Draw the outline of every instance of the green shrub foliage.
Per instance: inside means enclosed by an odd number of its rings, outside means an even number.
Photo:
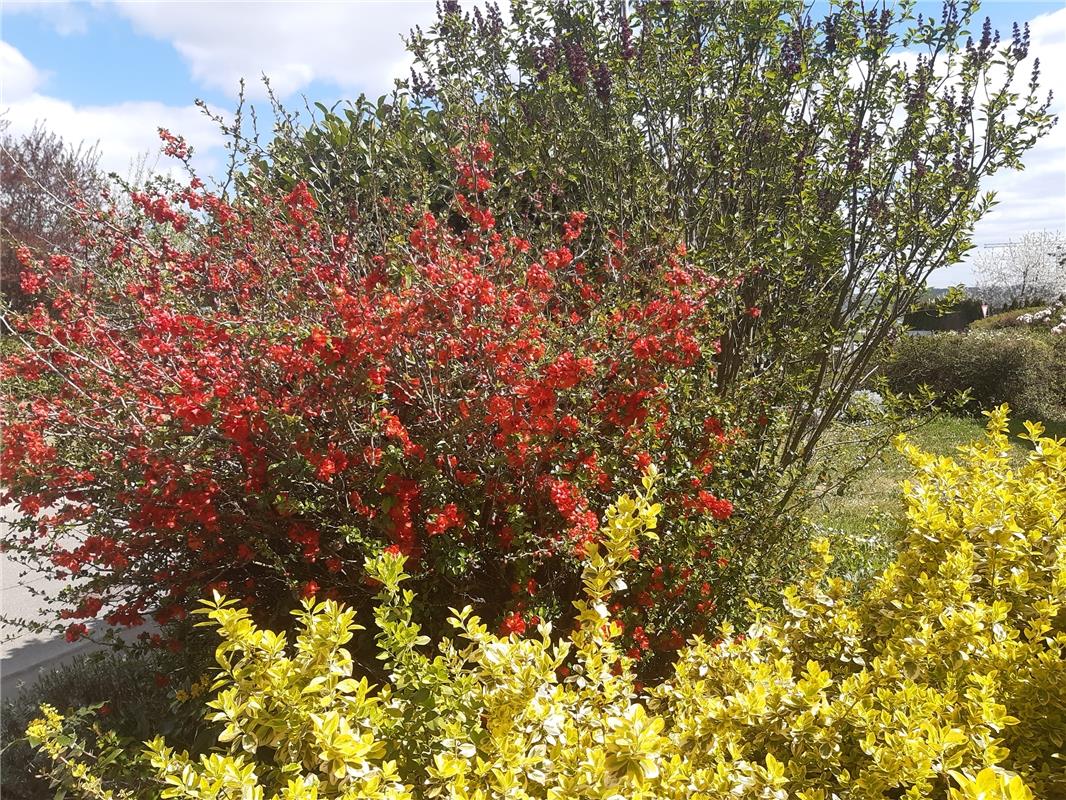
[[[31,747],[25,737],[26,726],[39,714],[40,705],[50,705],[62,713],[75,715],[88,747],[106,747],[108,742],[134,744],[152,735],[163,734],[173,743],[194,749],[204,747],[215,739],[203,724],[199,700],[193,701],[189,695],[206,690],[211,680],[203,681],[203,672],[212,662],[213,643],[205,632],[189,630],[183,638],[186,645],[176,652],[167,648],[142,646],[138,641],[116,649],[102,649],[79,656],[60,666],[43,670],[36,678],[5,697],[0,708],[0,793],[5,800],[38,800],[50,796],[47,780],[39,776],[48,758]]]
[[[883,372],[891,388],[898,393],[915,393],[924,385],[944,397],[968,390],[970,409],[986,408],[995,404],[1008,403],[1026,417],[1056,422],[1066,420],[1066,342],[1062,338],[1021,330],[1008,331],[972,332],[963,335],[943,334],[928,336],[906,336],[894,343],[884,363]]]
[[[218,726],[218,746],[195,758],[154,738],[140,757],[142,780],[109,787],[109,755],[82,748],[73,725],[48,706],[30,728],[31,739],[54,758],[56,781],[89,797],[166,798],[477,798],[795,798],[802,800],[837,798],[1052,798],[1066,794],[1066,441],[1042,437],[1040,425],[1026,425],[1034,448],[1020,469],[1008,457],[1006,407],[991,414],[987,439],[962,449],[958,459],[933,456],[900,442],[917,473],[905,486],[910,534],[899,558],[857,602],[844,582],[826,577],[828,544],[815,547],[818,562],[804,583],[784,590],[782,610],[760,610],[757,621],[743,634],[725,625],[715,636],[694,638],[680,654],[674,673],[657,685],[640,686],[615,641],[618,634],[607,603],[634,545],[659,527],[653,470],[635,498],[623,497],[609,510],[599,540],[590,546],[575,629],[560,642],[546,625],[527,636],[495,636],[467,609],[453,613],[454,637],[431,644],[413,621],[401,556],[385,554],[369,565],[380,584],[377,643],[391,677],[378,687],[355,675],[348,645],[357,630],[352,612],[333,602],[307,601],[299,613],[296,641],[256,626],[246,611],[217,597],[202,610],[222,638],[208,718]]]

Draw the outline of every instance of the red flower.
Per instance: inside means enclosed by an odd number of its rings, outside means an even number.
[[[556,591],[577,582],[554,579],[536,587],[529,575],[575,577],[617,483],[629,487],[655,459],[663,461],[665,514],[679,521],[679,536],[696,535],[688,524],[702,513],[728,518],[731,502],[699,493],[726,443],[709,355],[736,298],[728,278],[684,262],[683,248],[650,249],[612,233],[607,254],[576,245],[589,221],[583,212],[568,213],[555,239],[507,237],[490,206],[492,148],[487,138],[455,153],[457,191],[438,217],[403,202],[381,201],[383,228],[353,217],[345,232],[320,240],[315,219],[318,202],[306,184],[232,205],[195,182],[167,193],[141,192],[100,220],[73,260],[60,252],[42,263],[27,250],[18,255],[39,304],[11,322],[38,352],[15,353],[0,366],[0,385],[21,387],[5,395],[0,480],[18,506],[40,526],[38,557],[51,569],[99,577],[92,595],[75,602],[66,619],[98,615],[106,596],[115,624],[139,624],[151,608],[161,619],[178,618],[212,587],[263,603],[283,580],[300,593],[325,596],[324,575],[344,601],[364,601],[359,575],[349,574],[370,545],[410,557],[411,571],[437,575],[455,551],[432,538],[450,533],[471,551],[471,569],[455,587],[494,573],[566,608]],[[640,599],[624,596],[617,615],[633,625],[648,605],[655,624],[685,582],[660,576]],[[60,525],[100,532],[66,551],[45,546]],[[518,632],[531,623],[527,608],[508,607],[508,626]],[[188,155],[184,141],[168,135],[163,140],[176,158]],[[178,242],[172,234],[180,227],[195,228]]]
[[[288,206],[295,219],[297,218],[296,213],[305,209],[313,211],[319,207],[314,198],[311,194],[305,182],[300,181],[283,199],[284,203]]]
[[[569,220],[564,225],[564,232],[563,237],[564,241],[572,241],[580,237],[585,222],[587,218],[587,214],[575,211],[571,213]]]
[[[698,507],[705,512],[710,514],[716,519],[720,521],[728,520],[732,516],[734,509],[733,505],[729,500],[717,497],[707,491],[703,490],[698,493]]]
[[[577,418],[572,415],[566,415],[560,419],[558,425],[560,433],[567,438],[573,438],[578,432],[580,428],[580,424]]]
[[[65,634],[65,640],[70,643],[75,642],[84,637],[88,637],[88,627],[83,623],[72,623],[67,627]]]
[[[505,617],[501,625],[501,631],[503,635],[513,635],[511,634],[521,635],[525,633],[527,626],[525,621],[519,613],[513,612]]]
[[[633,639],[638,650],[638,652],[649,649],[650,645],[649,637],[647,636],[643,627],[638,625],[633,629]]]
[[[493,149],[491,143],[486,140],[481,140],[476,144],[474,151],[474,159],[479,163],[485,164],[491,161],[494,155]]]
[[[43,283],[41,277],[37,274],[28,270],[22,272],[20,276],[20,287],[23,292],[29,295],[36,294],[40,289]]]
[[[632,352],[637,359],[644,361],[648,360],[655,356],[660,350],[660,344],[657,338],[653,336],[645,336],[634,341],[632,348]]]
[[[450,503],[430,514],[430,518],[426,525],[426,533],[432,536],[439,535],[453,528],[458,528],[465,524],[466,516],[454,503]]]

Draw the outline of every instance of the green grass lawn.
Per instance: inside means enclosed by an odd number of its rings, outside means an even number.
[[[857,477],[842,495],[832,495],[822,500],[812,511],[811,520],[831,526],[859,532],[886,512],[902,511],[902,502],[899,484],[910,473],[910,466],[894,447],[889,447]],[[984,427],[979,419],[944,416],[908,435],[916,445],[937,454],[946,455],[954,453],[955,448],[982,437]]]
[[[905,513],[900,483],[911,474],[911,467],[894,447],[889,447],[863,470],[841,495],[831,495],[815,503],[808,511],[808,520],[832,541],[839,575],[860,581],[876,573],[891,561],[905,532]],[[909,439],[925,450],[940,455],[954,455],[956,448],[983,437],[985,419],[944,415],[908,435]],[[1020,459],[1028,448],[1028,443],[1015,437],[1024,430],[1019,422],[1012,421],[1012,439]],[[1060,426],[1049,426],[1051,435],[1064,435]]]

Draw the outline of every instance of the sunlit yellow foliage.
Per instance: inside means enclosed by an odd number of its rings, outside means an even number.
[[[622,587],[620,571],[641,536],[655,535],[654,471],[634,497],[623,497],[608,511],[600,542],[589,547],[575,630],[560,640],[543,624],[533,637],[500,637],[489,631],[469,608],[453,612],[454,637],[438,643],[433,653],[412,618],[401,557],[381,556],[368,566],[382,586],[376,614],[380,652],[391,677],[383,687],[355,679],[347,645],[357,628],[351,612],[330,602],[308,602],[299,614],[296,642],[256,627],[245,611],[217,597],[202,611],[223,637],[208,716],[219,728],[217,751],[195,760],[155,740],[146,747],[151,777],[140,787],[118,786],[114,798],[395,798],[597,800],[912,798],[979,800],[1066,797],[1066,442],[1043,437],[1039,426],[1028,427],[1033,449],[1022,467],[1011,465],[1004,407],[990,414],[988,436],[951,459],[934,457],[901,440],[899,446],[917,471],[905,488],[911,532],[902,554],[858,602],[845,582],[825,576],[831,558],[826,543],[816,545],[817,566],[803,584],[784,591],[781,610],[757,609],[757,621],[742,634],[726,626],[712,639],[695,639],[680,654],[673,674],[655,687],[639,688],[619,648],[606,600]],[[106,768],[73,769],[62,721],[48,708],[29,733],[56,761],[56,773],[65,785],[90,797],[107,796]]]

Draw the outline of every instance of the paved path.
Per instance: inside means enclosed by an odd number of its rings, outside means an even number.
[[[68,643],[62,633],[47,632],[35,633],[0,620],[0,700],[13,698],[22,687],[31,685],[43,671],[56,668],[77,656],[102,647],[90,640]],[[23,574],[27,569],[13,561],[5,554],[0,553],[0,616],[50,623],[55,621],[57,607],[34,592],[42,592],[53,597],[69,583],[45,574]],[[149,619],[147,625],[122,630],[119,635],[126,641],[131,641],[145,631],[155,633],[159,627]],[[0,507],[0,535],[6,535],[8,523],[17,513],[10,507]],[[90,631],[104,633],[106,624],[99,620],[94,623],[87,622]]]
[[[57,666],[77,654],[88,650],[93,646],[91,642],[69,643],[62,636],[51,632],[33,633],[0,621],[0,698],[8,699],[14,695],[20,683],[32,683],[41,669]],[[5,555],[0,555],[0,614],[6,617],[45,621],[48,617],[49,607],[42,599],[33,595],[30,587],[55,593],[63,583],[42,575],[19,577],[23,568],[13,562]]]
[[[90,642],[68,643],[62,635],[51,632],[35,633],[0,621],[0,698],[8,699],[14,696],[21,684],[30,685],[42,670],[56,667],[76,656],[98,646]],[[54,596],[66,583],[48,575],[34,574],[21,575],[27,569],[12,561],[6,554],[0,553],[0,616],[46,622],[54,619],[54,608],[42,598],[34,594],[34,589]],[[0,508],[0,534],[6,534],[8,523],[16,514],[10,507]]]

